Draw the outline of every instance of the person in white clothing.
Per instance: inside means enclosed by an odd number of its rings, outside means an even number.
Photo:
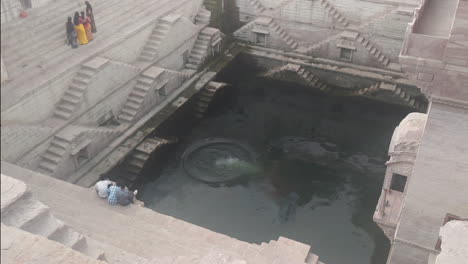
[[[109,194],[108,189],[113,185],[115,185],[115,183],[107,179],[99,181],[95,184],[95,188],[97,195],[101,198],[107,198]]]

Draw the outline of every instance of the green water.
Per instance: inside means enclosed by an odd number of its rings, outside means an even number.
[[[219,100],[204,119],[189,131],[170,158],[157,180],[147,183],[142,190],[141,198],[147,206],[155,210],[248,242],[261,243],[283,236],[311,245],[312,250],[324,263],[349,264],[385,263],[390,244],[383,233],[371,219],[380,193],[385,170],[388,145],[395,126],[407,115],[408,109],[352,97],[330,97],[293,84],[269,81],[249,76],[247,67],[237,67],[224,77],[234,85],[223,99]],[[192,143],[207,137],[221,137],[240,140],[251,146],[259,155],[259,161],[255,166],[261,167],[261,172],[241,182],[224,186],[207,185],[190,178],[180,167],[180,158],[184,150]],[[272,153],[271,144],[280,149],[279,153]]]

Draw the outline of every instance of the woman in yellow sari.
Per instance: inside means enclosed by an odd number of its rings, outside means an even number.
[[[91,24],[91,21],[89,17],[86,17],[85,13],[83,10],[81,13],[80,21],[83,25],[85,29],[87,38],[89,42],[93,40],[94,37],[93,36]]]
[[[84,45],[88,43],[88,41],[85,29],[83,25],[80,21],[80,17],[78,12],[75,12],[74,19],[75,30],[77,34],[78,42],[79,40],[80,45]]]

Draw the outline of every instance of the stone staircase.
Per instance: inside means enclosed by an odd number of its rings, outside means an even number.
[[[277,35],[292,49],[294,49],[298,48],[299,44],[285,31],[287,30],[282,29],[278,23],[276,23],[272,18],[269,24],[269,27],[272,28]]]
[[[96,141],[96,136],[98,136],[100,140],[109,140],[123,132],[124,127],[118,127],[114,128],[106,127],[97,127],[75,126],[67,126],[65,129],[54,135],[49,146],[41,158],[38,167],[42,171],[50,175],[54,175],[62,162],[68,155],[72,154],[73,148],[80,144],[76,141],[82,142],[86,139],[90,139],[94,138]]]
[[[412,107],[422,112],[424,112],[425,111],[427,107],[427,103],[416,97],[412,95],[411,94],[400,87],[393,85],[389,87],[383,87],[382,85],[378,88],[383,89],[392,92],[392,93],[394,97],[398,97],[404,102],[411,107]]]
[[[200,91],[199,95],[195,104],[194,111],[194,116],[197,118],[202,118],[206,112],[209,106],[215,95],[218,91],[226,86],[226,83],[210,82]]]
[[[399,8],[390,8],[378,13],[377,13],[370,18],[364,23],[360,25],[353,25],[348,23],[345,27],[355,33],[353,34],[357,34],[355,40],[364,45],[369,52],[371,52],[372,48],[367,49],[368,43],[365,41],[368,41],[363,34],[357,33],[366,28],[371,24],[377,21],[382,21],[388,16],[394,13]],[[304,48],[297,49],[297,51],[301,53],[308,54],[318,49],[323,45],[340,38],[344,32],[340,32],[330,36],[311,46]],[[370,54],[380,62],[385,65],[383,66],[388,66],[390,60],[380,51],[373,45],[376,50]]]
[[[13,183],[2,175],[2,200],[7,198],[7,201],[2,201],[1,216],[1,222],[5,225],[18,228],[36,235],[42,236],[57,242],[82,253],[92,258],[105,261],[106,259],[104,252],[98,249],[89,246],[86,237],[72,229],[63,222],[57,219],[52,215],[48,206],[34,199],[31,193],[27,189],[24,183],[17,181]],[[10,190],[6,190],[3,185],[5,184],[9,185],[11,182],[12,186]],[[6,193],[14,191],[14,194],[10,195]]]
[[[327,92],[331,90],[331,89],[326,83],[322,81],[316,76],[309,71],[302,67],[299,67],[297,71],[296,71],[299,77],[300,76],[306,83],[315,88],[317,88],[324,92]],[[295,64],[294,66],[294,70],[296,68]]]
[[[43,155],[39,164],[39,168],[47,172],[48,174],[53,175],[60,163],[68,153],[72,142],[72,140],[64,136],[60,134],[55,135],[51,142],[49,147],[46,151],[44,155]]]
[[[262,12],[266,11],[266,7],[262,4],[260,0],[246,0],[247,3],[256,10],[257,13],[264,13]]]
[[[317,88],[324,92],[331,92],[331,87],[321,80],[311,72],[301,66],[296,64],[288,63],[288,64],[275,68],[271,70],[264,74],[263,76],[278,79],[282,79],[288,81],[293,81],[288,75],[293,72],[305,85],[310,86],[314,88]]]
[[[195,24],[200,25],[208,25],[210,22],[211,12],[206,9],[202,6],[196,16],[194,20]]]
[[[350,22],[349,21],[344,15],[342,15],[340,11],[336,8],[330,2],[326,0],[318,0],[318,1],[323,8],[337,21],[343,26],[346,27],[348,26]]]
[[[107,61],[97,58],[82,65],[75,76],[72,80],[71,83],[61,99],[53,112],[53,116],[60,119],[65,120],[69,120],[83,100],[87,89],[92,80],[93,77],[98,71]],[[95,64],[98,62],[103,63],[98,66]]]
[[[142,108],[149,91],[155,84],[156,80],[160,78],[164,72],[164,69],[156,67],[150,67],[142,73],[138,77],[132,91],[130,93],[127,100],[118,116],[118,119],[123,122],[129,123],[133,121],[136,116]]]
[[[148,160],[151,156],[153,152],[161,148],[178,142],[177,138],[166,139],[154,137],[155,138],[147,138],[135,148],[130,155],[129,155],[121,166],[124,172],[120,179],[125,182],[126,186],[130,186],[137,180],[145,165]]]
[[[381,83],[375,83],[367,87],[363,88],[353,91],[352,94],[357,96],[370,95],[374,94],[378,91],[380,84]]]
[[[186,68],[191,69],[197,70],[201,66],[208,55],[208,51],[211,39],[215,33],[215,31],[211,28],[205,28],[200,32],[196,41],[190,53],[188,58],[188,62],[185,66]]]
[[[368,52],[381,63],[385,66],[389,66],[390,59],[384,55],[382,51],[368,40],[363,34],[357,32],[357,36],[356,41],[362,45],[364,47],[365,47]]]
[[[379,97],[386,96],[391,97],[395,99],[403,104],[411,107],[422,112],[426,110],[427,104],[425,101],[415,96],[394,84],[391,84],[383,82],[378,82],[373,84],[368,87],[362,88],[352,92],[351,94],[355,96],[368,96],[375,97],[375,96]]]
[[[154,28],[140,55],[138,60],[146,62],[151,62],[157,59],[158,55],[158,50],[161,43],[166,37],[170,31],[172,27],[171,22],[163,19],[160,19]]]
[[[294,49],[298,49],[299,45],[295,39],[288,34],[286,30],[285,30],[277,23],[270,17],[262,16],[246,24],[236,31],[234,35],[237,39],[242,40],[248,42],[252,42],[252,40],[245,36],[256,27],[266,28],[270,29],[275,33],[275,37],[278,36],[281,40],[287,44],[287,46],[294,50]]]

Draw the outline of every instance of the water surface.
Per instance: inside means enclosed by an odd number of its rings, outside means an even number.
[[[141,198],[149,208],[236,238],[253,243],[267,242],[283,236],[311,245],[311,251],[319,256],[324,263],[348,264],[385,263],[389,247],[387,239],[372,219],[384,176],[388,145],[394,128],[408,113],[407,109],[354,97],[330,97],[296,85],[251,78],[244,74],[235,82],[231,92],[199,123],[183,139],[157,179],[146,184],[142,191]],[[235,184],[212,186],[190,178],[180,167],[180,158],[184,150],[192,143],[208,137],[222,137],[244,141],[258,153],[259,159],[258,166],[261,172]]]

